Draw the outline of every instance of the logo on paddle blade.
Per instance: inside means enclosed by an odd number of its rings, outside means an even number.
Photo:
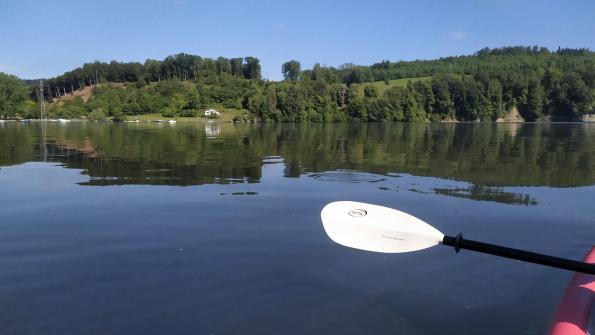
[[[349,215],[353,217],[363,217],[367,215],[367,211],[363,209],[353,209],[348,212]]]

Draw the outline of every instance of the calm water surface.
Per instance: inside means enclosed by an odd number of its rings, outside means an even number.
[[[414,253],[389,255],[361,252],[336,245],[325,236],[318,213],[326,203],[338,200],[363,201],[398,208],[419,217],[448,234],[463,232],[469,238],[580,260],[595,241],[595,125],[583,124],[430,125],[426,124],[233,125],[229,124],[167,125],[135,124],[113,125],[72,122],[68,125],[0,123],[0,334],[536,334],[546,333],[553,313],[572,273],[465,251],[456,256],[451,248],[437,247]]]

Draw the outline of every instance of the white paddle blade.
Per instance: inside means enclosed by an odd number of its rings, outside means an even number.
[[[390,208],[370,204],[347,201],[331,202],[322,209],[321,216],[324,229],[331,240],[344,246],[370,251],[388,253],[400,253],[420,250],[434,246],[442,242],[444,235],[438,230],[421,220],[409,214]]]

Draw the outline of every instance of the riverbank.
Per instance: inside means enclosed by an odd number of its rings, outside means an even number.
[[[202,116],[188,117],[181,116],[167,117],[159,113],[131,115],[120,117],[116,122],[111,116],[100,119],[90,119],[85,117],[79,118],[52,118],[46,120],[50,122],[58,122],[65,123],[73,121],[114,122],[135,123],[147,122],[164,123],[203,123],[222,122],[226,123],[233,122],[257,122],[251,114],[247,110],[233,109],[220,109],[220,116],[214,118]],[[545,116],[533,121],[526,121],[515,107],[496,120],[484,121],[479,120],[473,121],[463,121],[453,117],[444,119],[439,121],[433,121],[427,119],[421,123],[479,123],[566,123],[570,122],[583,123],[590,123],[595,122],[595,114],[585,114],[579,118],[567,119],[553,118]],[[16,119],[4,120],[0,119],[0,123],[5,122],[35,122],[40,119]],[[360,122],[350,122],[354,124]]]
[[[118,122],[132,123],[143,122],[150,122],[181,123],[199,123],[222,122],[247,122],[252,121],[249,111],[236,109],[220,109],[220,115],[217,117],[207,117],[203,116],[187,117],[178,116],[172,117],[168,117],[158,113],[149,114],[127,115],[118,119]],[[109,116],[99,119],[93,119],[85,117],[77,118],[63,118],[51,117],[45,120],[51,122],[67,123],[73,121],[93,121],[97,122],[106,121],[110,122],[114,121],[114,117]],[[27,119],[15,118],[6,120],[0,119],[0,122],[36,122],[40,119]]]
[[[144,117],[130,117],[125,120],[115,121],[110,117],[102,120],[93,120],[77,118],[67,119],[45,119],[46,122],[66,123],[73,122],[98,122],[131,123],[179,123],[188,124],[223,123],[258,123],[259,121],[252,120],[248,118],[230,119],[215,119],[200,117],[183,117],[165,118],[157,114],[152,114],[148,115],[141,115]],[[595,116],[589,116],[582,119],[576,120],[553,120],[544,118],[534,121],[512,120],[474,121],[444,120],[438,121],[402,122],[388,122],[396,124],[419,123],[437,123],[458,124],[481,123],[486,124],[490,123],[499,124],[521,124],[550,123],[554,124],[559,123],[595,123]],[[0,123],[15,123],[40,122],[40,119],[17,119],[1,120],[0,118]],[[306,121],[308,122],[279,122],[282,123],[291,123],[295,124],[304,123],[351,123],[358,124],[377,123],[379,124],[387,122],[316,122]],[[264,122],[267,123],[275,123],[273,122]]]
[[[141,122],[162,122],[175,121],[181,123],[204,123],[216,121],[219,122],[223,122],[242,121],[250,119],[250,115],[248,111],[244,110],[231,109],[221,110],[221,117],[213,118],[203,116],[189,117],[175,116],[177,117],[166,117],[161,114],[143,114],[126,116],[124,121]]]

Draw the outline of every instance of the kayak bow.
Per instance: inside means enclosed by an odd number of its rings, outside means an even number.
[[[560,303],[554,318],[551,335],[586,335],[591,333],[594,329],[589,329],[591,312],[595,301],[595,275],[580,273],[576,273],[572,278]],[[584,260],[587,263],[595,264],[595,248],[594,246]],[[595,320],[591,320],[592,325]]]

